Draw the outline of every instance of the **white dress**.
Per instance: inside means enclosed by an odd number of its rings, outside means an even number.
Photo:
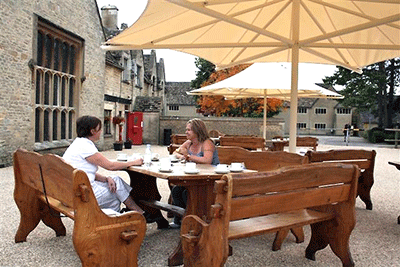
[[[123,202],[127,199],[132,188],[118,176],[113,176],[112,178],[116,184],[116,193],[112,193],[109,188],[107,182],[95,181],[95,174],[99,167],[87,161],[86,158],[99,152],[94,143],[87,138],[77,137],[64,153],[63,158],[64,160],[75,168],[84,171],[87,175],[91,184],[94,194],[99,204],[100,208],[104,209],[108,208],[118,212],[120,211],[121,202]]]

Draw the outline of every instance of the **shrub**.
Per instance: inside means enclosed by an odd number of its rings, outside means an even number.
[[[379,143],[384,142],[385,138],[385,136],[384,129],[376,127],[368,131],[368,141],[371,143]]]

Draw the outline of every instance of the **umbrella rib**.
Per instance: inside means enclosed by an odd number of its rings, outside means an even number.
[[[311,43],[313,44],[308,44],[301,46],[304,47],[327,48],[337,48],[358,49],[367,49],[388,50],[399,50],[400,48],[400,44],[396,45],[396,44],[391,45],[387,44],[388,45],[382,44],[365,44],[349,43],[345,43],[341,44],[335,43],[328,44],[324,43]]]
[[[217,19],[237,26],[260,34],[277,40],[285,43],[292,46],[293,41],[280,35],[270,32],[250,24],[239,20],[234,18],[230,16],[227,16],[221,13],[196,5],[184,0],[166,0],[177,5],[196,11],[200,13]]]
[[[360,12],[356,12],[339,6],[326,2],[322,2],[321,0],[309,0],[309,1],[320,4],[326,7],[330,7],[330,8],[334,9],[353,15],[370,20],[372,21],[378,19],[375,17],[369,16]],[[387,26],[390,26],[397,29],[400,29],[400,26],[393,23],[388,23]],[[380,3],[385,1],[376,0],[378,1],[376,1],[374,0],[370,0],[370,2],[378,2]],[[399,0],[398,0],[394,0],[398,5],[400,2]],[[353,0],[353,2],[357,1],[358,0]],[[363,0],[362,0],[362,2],[366,2]],[[393,3],[395,2],[391,2],[389,3]]]
[[[286,46],[284,47],[279,47],[253,56],[243,59],[239,61],[232,62],[228,64],[222,64],[218,66],[221,68],[227,68],[236,65],[252,62],[254,60],[263,57],[280,52],[285,50],[289,48]]]
[[[302,5],[305,10],[310,17],[317,26],[321,31],[324,34],[326,34],[326,32],[325,30],[309,9],[302,1],[301,3]],[[336,48],[334,48],[334,49],[339,56],[343,61],[347,61],[346,58],[340,50]],[[335,43],[331,40],[333,39],[328,39],[329,43],[331,44]]]
[[[359,73],[362,71],[360,69],[349,65],[349,62],[343,62],[339,61],[336,59],[326,56],[326,55],[312,49],[304,47],[301,47],[300,49],[309,53],[325,59],[337,65],[340,65],[344,67],[352,70]]]
[[[311,43],[320,41],[339,36],[359,31],[375,27],[386,24],[391,22],[398,21],[400,20],[400,14],[396,14],[382,19],[379,19],[347,28],[340,30],[335,31],[325,35],[322,35],[314,37],[300,41],[300,46]]]
[[[263,29],[265,29],[281,14],[287,7],[290,3],[291,2],[287,2],[277,13],[273,16],[272,17],[263,27]],[[247,48],[248,47],[244,47],[237,53],[235,57],[233,57],[232,61],[235,61]],[[249,42],[251,45],[260,35],[258,32]]]

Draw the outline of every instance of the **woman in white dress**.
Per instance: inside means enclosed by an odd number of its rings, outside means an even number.
[[[142,158],[131,161],[123,162],[114,162],[109,160],[99,152],[94,143],[100,139],[101,131],[101,120],[96,117],[90,116],[84,116],[77,119],[76,128],[77,126],[77,137],[65,152],[63,156],[64,160],[75,168],[85,171],[90,181],[94,193],[99,205],[103,209],[111,209],[120,213],[121,203],[125,204],[127,210],[132,210],[137,211],[143,214],[143,210],[136,204],[130,195],[131,187],[118,176],[107,176],[97,173],[98,166],[108,170],[119,170],[127,168],[134,165],[141,165],[143,162]]]

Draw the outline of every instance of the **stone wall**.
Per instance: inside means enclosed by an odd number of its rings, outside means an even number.
[[[0,28],[0,110],[0,166],[12,165],[12,154],[19,146],[33,151],[35,142],[34,138],[35,90],[32,81],[32,73],[28,63],[34,61],[34,49],[36,49],[35,36],[37,32],[36,27],[36,15],[40,16],[66,31],[78,36],[84,40],[84,58],[82,76],[86,78],[82,83],[77,112],[77,116],[88,114],[103,117],[104,75],[105,56],[100,47],[103,37],[95,1],[91,0],[74,1],[70,0],[0,0],[0,15],[1,19]],[[102,147],[101,140],[98,147]]]
[[[263,118],[230,118],[224,117],[214,118],[204,117],[200,119],[202,119],[205,123],[208,131],[215,129],[225,134],[234,135],[251,135],[262,136]],[[173,134],[184,134],[187,121],[191,118],[185,117],[160,117],[160,133],[159,144],[164,144],[164,133],[163,135],[165,129],[170,129]],[[266,138],[270,139],[275,136],[279,135],[283,135],[283,120],[281,119],[269,118],[267,121],[267,133]]]

